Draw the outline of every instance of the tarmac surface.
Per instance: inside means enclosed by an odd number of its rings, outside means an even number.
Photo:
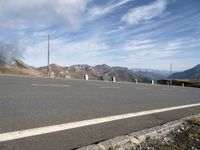
[[[177,106],[200,103],[200,89],[194,88],[166,86],[162,85],[155,85],[128,83],[118,83],[98,81],[90,81],[63,79],[55,79],[39,78],[23,77],[0,75],[0,140],[1,138],[1,134],[5,133],[55,125],[110,116],[144,111]],[[82,127],[46,134],[39,135],[8,141],[0,142],[0,150],[65,150],[72,149],[84,146],[113,137],[125,134],[162,124],[167,122],[194,114],[200,113],[200,106],[170,111],[114,121]]]

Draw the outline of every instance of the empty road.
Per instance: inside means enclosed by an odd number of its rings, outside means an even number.
[[[183,87],[171,87],[160,85],[154,85],[127,83],[118,83],[95,81],[72,80],[22,77],[0,75],[0,150],[64,150],[73,149],[100,141],[116,136],[125,134],[157,125],[173,120],[194,114],[200,113],[200,89]]]

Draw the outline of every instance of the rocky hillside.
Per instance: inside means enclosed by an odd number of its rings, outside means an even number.
[[[129,68],[119,67],[111,67],[105,64],[101,65],[92,66],[86,65],[73,65],[68,67],[64,67],[56,65],[57,64],[52,64],[51,67],[52,72],[53,72],[55,77],[68,77],[80,79],[83,79],[85,74],[87,74],[91,80],[106,80],[111,81],[113,76],[115,76],[117,81],[127,81],[132,82],[136,79],[140,82],[150,82],[150,79],[138,73],[135,73],[128,69]],[[46,72],[47,68],[48,67],[41,67],[37,69],[44,73]]]
[[[139,73],[135,73],[127,68],[123,67],[111,67],[105,64],[102,65],[90,66],[86,64],[84,65],[74,65],[67,67],[60,66],[56,64],[51,64],[50,67],[51,67],[52,75],[53,77],[62,78],[70,78],[83,79],[86,74],[88,75],[90,80],[104,80],[111,81],[115,75],[116,81],[126,81],[131,82],[135,81],[136,78],[138,82],[140,82],[150,83],[151,81],[150,79],[146,77]],[[36,68],[33,67],[26,64],[22,61],[18,59],[13,59],[8,62],[2,61],[0,62],[4,62],[0,64],[0,73],[3,74],[9,74],[26,75],[42,77],[47,76],[47,66]]]
[[[172,74],[173,78],[176,79],[193,79],[194,80],[198,79],[199,81],[200,77],[200,64],[190,69],[185,71]],[[170,76],[169,77],[170,79]]]
[[[14,59],[14,57],[9,63],[2,61],[1,60],[0,69],[0,74],[7,74],[20,75],[24,75],[35,76],[42,77],[46,75],[39,71],[38,71],[33,67],[26,64],[22,61],[18,59]]]

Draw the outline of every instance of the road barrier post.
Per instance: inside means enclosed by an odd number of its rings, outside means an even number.
[[[114,75],[112,78],[113,83],[114,82],[116,82],[116,79]]]
[[[87,74],[85,76],[85,80],[89,80],[89,78]]]
[[[138,83],[138,81],[139,80],[135,79],[135,83]]]

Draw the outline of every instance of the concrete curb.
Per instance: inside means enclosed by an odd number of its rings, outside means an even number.
[[[186,121],[187,120],[189,120],[193,118],[198,115],[194,115],[192,116],[180,119],[175,121],[169,122],[165,124],[151,128],[136,132],[130,134],[109,139],[102,142],[77,149],[78,150],[122,150],[127,149],[127,150],[132,148],[138,144],[139,144],[146,141],[144,140],[151,138],[153,139],[160,138],[168,134],[174,130],[182,127]]]

